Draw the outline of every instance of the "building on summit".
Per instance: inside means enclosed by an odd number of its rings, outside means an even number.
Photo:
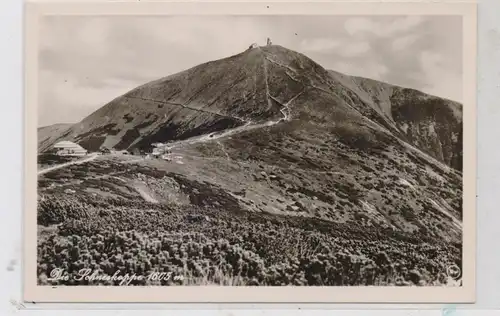
[[[251,50],[252,49],[257,48],[260,46],[256,43],[252,43],[248,48],[247,50]],[[270,38],[267,38],[267,46],[271,46],[272,44],[272,42]]]

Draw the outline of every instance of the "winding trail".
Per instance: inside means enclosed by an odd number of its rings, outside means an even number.
[[[127,160],[119,162],[122,164],[136,163],[135,162],[143,161],[145,159],[143,158],[137,158],[139,159]]]
[[[258,48],[263,55],[264,55],[263,64],[264,76],[265,80],[266,96],[267,101],[268,105],[268,109],[269,111],[272,107],[272,103],[270,99],[269,85],[268,82],[268,67],[267,62],[266,55],[259,46]]]
[[[285,74],[292,80],[296,82],[304,85],[305,84],[301,81],[295,78],[291,75],[290,74],[288,71],[285,71]]]
[[[272,59],[268,57],[268,54],[261,50],[264,55],[266,60],[277,65],[286,69],[285,74],[292,80],[298,83],[300,83],[306,87],[310,87],[318,90],[328,94],[334,95],[342,99],[337,92],[325,89],[317,86],[312,83],[307,83],[300,80],[294,77],[289,71],[293,73],[293,74],[297,74],[297,70]],[[398,139],[401,143],[409,149],[417,152],[421,154],[427,158],[430,163],[436,164],[445,170],[449,170],[449,167],[411,144]],[[367,121],[373,125],[374,125],[386,132],[391,134],[391,131],[384,126],[380,124],[375,122],[371,119],[361,113],[358,109],[355,108],[350,104],[346,102],[345,103],[348,107],[357,113]],[[282,109],[283,116],[285,115]],[[294,100],[290,100],[290,102]]]
[[[53,171],[70,166],[71,165],[82,164],[93,160],[97,158],[99,156],[96,154],[87,158],[79,160],[69,162],[54,166],[44,169],[38,171],[38,175],[44,174],[49,172]]]
[[[289,121],[290,119],[291,113],[289,105],[293,102],[305,92],[305,87],[303,90],[293,97],[286,103],[285,103],[283,108],[280,110],[283,115],[284,115],[284,119],[285,121]]]
[[[290,112],[289,105],[304,92],[304,90],[290,99],[289,101],[284,104],[276,98],[271,95],[269,91],[268,78],[268,68],[267,63],[268,61],[282,67],[285,67],[296,74],[296,70],[287,66],[277,62],[268,57],[268,56],[259,46],[258,48],[264,56],[263,62],[265,82],[266,89],[266,93],[268,104],[269,110],[272,106],[272,102],[269,100],[272,99],[276,102],[282,105],[282,107],[280,110],[283,116],[283,119],[276,122],[275,124],[282,121],[289,121],[290,117]]]
[[[207,110],[200,108],[191,107],[180,103],[174,102],[157,100],[148,98],[134,97],[127,97],[125,98],[131,99],[135,99],[153,102],[162,104],[178,106],[181,107],[195,111],[201,112],[214,115],[221,117],[237,120],[241,121],[242,122],[246,122],[246,121],[240,118],[232,116],[225,115],[217,112]]]
[[[232,160],[231,159],[225,148],[225,146],[219,141],[217,141],[217,143],[221,148],[221,149],[224,153],[226,156],[228,161]]]
[[[305,88],[300,92],[284,104],[270,94],[268,82],[268,71],[266,53],[262,51],[260,47],[259,48],[264,56],[263,63],[267,102],[270,109],[272,106],[272,99],[283,107],[279,110],[284,117],[280,119],[256,124],[252,122],[238,119],[246,123],[244,125],[221,132],[215,132],[204,135],[192,137],[187,139],[166,144],[165,148],[170,150],[185,145],[208,142],[223,138],[230,137],[239,133],[265,127],[269,127],[285,121],[289,121],[291,116],[290,109],[290,105],[301,95],[305,92]],[[194,109],[199,111],[225,116],[220,114],[206,111],[207,110]],[[164,102],[164,103],[177,105],[187,107],[178,103]],[[154,101],[153,99],[148,101]]]
[[[337,97],[341,97],[335,91],[331,91],[317,86],[312,83],[307,83],[295,78],[287,71],[285,71],[285,73],[289,78],[298,83],[300,83],[305,86],[307,86],[316,89],[328,94],[333,94],[337,96]],[[297,70],[290,67],[291,66],[285,65],[268,57],[266,53],[264,53],[265,57],[265,59],[277,65],[277,66],[285,68],[291,72],[295,74],[297,74]],[[364,115],[358,110],[346,102],[346,105],[353,110],[359,114],[371,123],[376,125],[380,127],[389,132],[389,130],[381,125],[376,123]]]
[[[195,111],[206,113],[243,122],[244,124],[235,128],[227,129],[221,132],[215,132],[165,144],[165,148],[170,150],[178,147],[217,140],[218,144],[223,145],[218,139],[225,138],[244,132],[260,128],[269,127],[285,121],[290,121],[291,117],[290,105],[305,92],[306,88],[311,88],[319,90],[327,94],[335,95],[341,97],[336,92],[317,86],[312,83],[303,82],[293,76],[298,73],[296,69],[281,63],[268,56],[268,54],[258,47],[263,56],[263,65],[265,84],[266,100],[270,109],[272,106],[272,100],[281,105],[280,113],[284,116],[277,120],[260,123],[255,123],[237,117],[231,116],[200,108],[191,107],[177,102],[163,101],[139,97],[126,97],[132,99],[138,99],[157,103],[177,106]],[[278,100],[270,94],[269,85],[268,62],[272,63],[278,66],[286,69],[285,73],[290,79],[303,85],[303,90],[284,103]],[[38,174],[42,174],[74,164],[83,163],[94,159],[98,156],[93,156],[83,160],[67,163],[38,171]],[[366,120],[372,124],[387,131],[387,129],[364,115],[358,110],[346,102],[347,106],[359,114]],[[420,152],[428,158],[433,158],[417,149],[412,145],[405,143],[409,148]],[[222,145],[222,148],[229,160],[230,158]],[[123,162],[126,163],[131,163],[136,161]],[[429,160],[436,161],[434,158]]]
[[[208,142],[223,138],[230,137],[236,134],[260,128],[273,126],[284,121],[289,121],[291,116],[289,105],[304,93],[305,89],[293,97],[284,104],[271,95],[269,89],[269,84],[268,80],[269,76],[268,71],[268,62],[277,63],[279,66],[286,67],[285,65],[278,63],[267,57],[266,53],[259,47],[258,48],[263,55],[263,65],[265,84],[266,99],[269,109],[273,107],[272,100],[273,100],[282,105],[280,111],[283,116],[284,117],[277,120],[260,123],[255,123],[236,117],[230,116],[215,112],[203,109],[191,107],[180,103],[167,101],[161,101],[147,98],[135,97],[126,97],[132,99],[138,99],[157,103],[177,106],[226,118],[234,119],[244,123],[244,125],[231,129],[227,129],[222,132],[215,132],[169,143],[165,145],[165,148],[169,150],[187,145]],[[288,67],[286,68],[295,73],[297,72],[292,68]]]
[[[283,116],[283,118],[274,121],[270,121],[256,124],[251,122],[248,122],[244,125],[231,129],[226,130],[223,132],[215,132],[208,134],[200,136],[193,137],[188,139],[176,142],[171,143],[166,145],[166,149],[172,149],[177,147],[180,145],[201,143],[216,140],[221,138],[230,137],[239,133],[256,129],[265,127],[269,127],[277,124],[281,122],[290,120],[289,108],[290,104],[300,96],[304,91],[301,91],[284,104],[283,105],[280,101],[269,95],[270,99],[274,99],[277,103],[282,104],[283,108],[280,110]]]
[[[264,53],[265,57],[265,59],[272,63],[284,68],[286,68],[294,73],[297,73],[297,70],[287,65],[281,63],[270,58],[269,57],[266,53]]]

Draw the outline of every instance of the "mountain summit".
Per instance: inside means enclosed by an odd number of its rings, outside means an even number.
[[[39,150],[44,151],[60,139],[72,139],[91,151],[103,146],[120,150],[135,148],[148,149],[151,143],[179,140],[249,124],[267,122],[281,119],[286,104],[296,97],[293,107],[301,106],[300,115],[313,116],[318,119],[330,117],[338,108],[345,115],[364,118],[415,146],[437,159],[457,169],[461,169],[461,146],[462,110],[460,104],[410,89],[403,88],[363,78],[347,76],[333,71],[328,71],[304,55],[277,45],[253,46],[241,53],[230,57],[205,63],[176,74],[147,83],[113,100],[61,134],[39,140]],[[309,97],[323,101],[304,102]],[[311,108],[311,103],[318,103],[315,107]]]

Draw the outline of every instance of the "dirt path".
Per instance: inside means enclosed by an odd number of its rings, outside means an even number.
[[[139,159],[127,160],[119,162],[122,164],[134,163],[138,162],[143,161],[146,159],[144,158],[137,158]]]
[[[264,55],[263,64],[264,77],[265,81],[266,95],[268,105],[268,109],[269,111],[272,107],[272,103],[270,99],[269,87],[268,80],[268,68],[266,55],[259,46],[258,48],[263,55]]]
[[[413,150],[418,152],[424,156],[428,159],[446,170],[449,170],[449,167],[445,164],[432,157],[426,153],[412,145],[406,142],[402,141],[406,146]],[[340,97],[335,91],[330,91],[320,87],[316,86],[311,83],[307,83],[303,82],[298,79],[294,78],[288,71],[285,71],[286,75],[295,81],[309,87],[316,89],[328,94],[333,94]],[[372,120],[363,114],[358,110],[348,103],[346,101],[346,105],[351,109],[356,112],[361,116],[367,121],[376,126],[380,128],[386,132],[391,133],[391,131],[384,126]],[[263,52],[266,60],[278,66],[285,68],[293,73],[297,73],[297,71],[289,66],[276,61],[271,58],[269,58],[268,54]],[[288,107],[289,103],[302,94],[303,92],[293,98],[285,104],[288,115],[283,108],[281,111],[284,116],[285,116],[285,120],[288,120],[289,111]]]
[[[285,70],[286,75],[295,81],[302,84],[302,85],[310,87],[321,91],[328,94],[334,94],[339,97],[337,93],[333,91],[330,91],[314,85],[315,84],[302,82],[301,80],[295,78],[290,74],[286,71]],[[266,53],[264,53],[265,57],[265,59],[272,63],[276,65],[284,68],[296,74],[297,72],[296,70],[287,65],[285,65],[276,61],[271,58],[270,59]],[[364,115],[358,110],[346,102],[346,105],[353,110],[359,114],[365,119],[371,123],[377,126],[382,128],[386,131],[389,132],[389,130],[383,126],[379,125],[381,124],[376,123],[369,118]],[[285,115],[283,111],[281,112]],[[290,102],[293,100],[289,101]]]
[[[219,141],[217,141],[218,144],[225,155],[228,161],[232,160],[231,159],[225,148],[225,146]]]
[[[52,171],[67,167],[71,165],[73,165],[85,163],[93,160],[97,158],[99,156],[97,155],[91,155],[90,157],[83,159],[69,162],[54,166],[44,169],[38,171],[38,175],[44,174]]]
[[[284,119],[287,121],[289,121],[291,114],[290,107],[289,109],[290,104],[294,101],[304,93],[305,89],[303,89],[303,90],[293,97],[286,103],[285,104],[283,109],[281,109],[282,114],[284,115]]]
[[[330,91],[317,86],[311,83],[306,83],[293,77],[289,72],[296,73],[298,72],[291,67],[280,63],[271,58],[259,47],[264,57],[263,62],[264,74],[265,78],[266,98],[270,107],[273,100],[282,105],[280,111],[283,116],[283,118],[273,121],[256,124],[246,121],[244,125],[234,128],[225,130],[222,132],[216,132],[170,143],[165,146],[166,149],[171,150],[185,145],[189,145],[214,141],[223,138],[230,137],[237,134],[254,129],[272,126],[284,121],[290,121],[290,104],[302,95],[307,87],[319,90],[325,93],[337,95],[334,91]],[[299,82],[303,85],[304,89],[285,103],[280,102],[270,94],[268,82],[268,62],[275,64],[286,69],[286,74],[295,81]],[[224,115],[206,110],[193,108],[179,103],[171,102],[158,101],[150,99],[138,98],[150,101],[175,105],[216,115],[224,116]],[[349,104],[345,104],[359,114],[366,120],[372,124],[388,132],[387,128],[384,127],[363,115],[356,109]],[[240,118],[230,117],[231,118],[241,120]],[[414,147],[408,144],[410,147],[415,148]]]
[[[137,97],[128,97],[126,98],[133,99],[137,99],[146,101],[150,101],[156,103],[164,104],[168,105],[172,105],[181,107],[195,111],[215,115],[221,117],[237,120],[244,122],[246,122],[246,121],[240,118],[226,115],[212,111],[207,110],[200,108],[191,107],[180,103],[168,101],[164,101],[147,98]]]
[[[267,53],[263,53],[265,54],[265,59],[272,63],[281,67],[282,67],[286,68],[294,73],[297,73],[297,70],[287,65],[285,65],[269,57]]]
[[[284,121],[290,121],[290,111],[289,107],[291,103],[304,93],[304,90],[297,94],[284,104],[280,102],[270,95],[268,80],[268,69],[267,65],[268,59],[265,53],[261,50],[264,56],[263,62],[264,74],[265,78],[266,98],[270,109],[272,106],[272,100],[274,100],[282,105],[284,107],[280,111],[283,116],[283,118],[273,121],[257,124],[234,117],[227,117],[229,118],[236,119],[245,122],[244,125],[234,128],[225,130],[222,132],[216,132],[204,135],[192,137],[187,139],[170,143],[165,145],[165,149],[171,150],[185,145],[189,145],[199,143],[209,142],[223,138],[229,137],[237,134],[243,132],[255,129],[272,126]],[[129,97],[132,98],[141,99],[154,102],[169,104],[185,107],[190,109],[222,116],[226,117],[228,116],[206,110],[194,108],[178,103],[165,101],[161,101],[150,99],[135,97]]]
[[[283,107],[280,111],[283,116],[283,118],[273,121],[267,121],[269,122],[255,124],[255,123],[248,122],[244,125],[234,128],[225,130],[222,132],[214,132],[212,133],[194,137],[188,139],[170,143],[165,146],[166,149],[170,150],[187,145],[214,141],[223,138],[229,137],[243,132],[265,127],[269,127],[275,125],[284,121],[290,121],[290,111],[289,107],[291,103],[299,97],[305,91],[302,91],[283,104],[268,94],[268,100],[273,99],[277,102],[281,104]]]

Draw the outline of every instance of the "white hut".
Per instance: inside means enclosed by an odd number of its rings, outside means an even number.
[[[62,156],[83,156],[87,155],[88,151],[79,145],[70,141],[61,141],[57,143],[52,147],[56,150],[56,154]]]
[[[160,148],[153,148],[153,150],[151,154],[154,156],[159,156],[163,154],[165,152]]]

